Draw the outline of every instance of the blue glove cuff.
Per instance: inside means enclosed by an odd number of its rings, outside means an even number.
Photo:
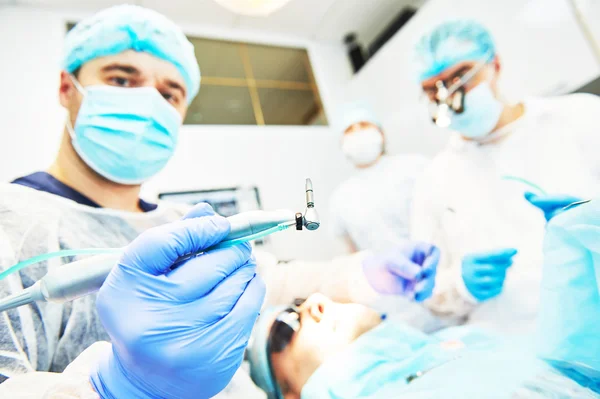
[[[115,353],[114,349],[100,358],[96,368],[91,371],[90,381],[95,391],[99,394],[102,399],[120,399],[124,398],[133,399],[158,399],[165,396],[158,396],[142,388],[140,384],[136,384],[128,378],[127,373]]]

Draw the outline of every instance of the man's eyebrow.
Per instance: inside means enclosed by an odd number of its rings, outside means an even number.
[[[453,79],[457,77],[459,77],[471,70],[471,66],[462,66],[462,67],[451,73],[447,73],[447,77],[445,75],[443,81],[448,81],[449,79]],[[423,89],[426,90],[434,90],[436,89],[434,81],[422,85]]]
[[[137,68],[131,65],[125,64],[114,63],[106,66],[101,69],[102,72],[120,71],[129,74],[135,75],[139,75],[142,73]]]
[[[166,79],[165,82],[168,87],[181,91],[182,95],[185,97],[186,95],[186,91],[184,87],[178,83],[172,80],[168,79]]]

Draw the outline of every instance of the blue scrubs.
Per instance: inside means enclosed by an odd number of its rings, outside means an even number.
[[[69,199],[79,204],[101,209],[101,206],[76,190],[59,181],[51,175],[45,172],[35,172],[35,173],[16,179],[11,183],[21,185]],[[145,212],[153,211],[157,208],[156,204],[149,203],[140,199],[139,204],[140,208]]]

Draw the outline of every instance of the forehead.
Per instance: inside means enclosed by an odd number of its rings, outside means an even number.
[[[345,134],[353,132],[360,129],[373,128],[379,129],[380,128],[376,125],[370,122],[365,121],[361,121],[353,124],[348,127],[344,132]]]
[[[425,80],[421,82],[422,86],[435,86],[435,83],[440,80],[445,81],[454,77],[457,73],[462,72],[465,70],[469,70],[474,67],[479,63],[475,61],[463,61],[448,68],[437,75]]]
[[[127,50],[122,53],[96,58],[83,65],[82,69],[99,72],[104,68],[113,64],[119,64],[133,67],[139,71],[141,75],[148,77],[154,77],[160,79],[168,79],[176,82],[185,87],[185,83],[181,75],[174,64],[145,52],[140,52],[133,50]]]

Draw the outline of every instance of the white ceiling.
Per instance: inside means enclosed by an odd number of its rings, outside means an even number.
[[[132,0],[128,2],[156,9],[179,23],[209,25],[221,28],[250,30],[323,41],[340,41],[346,33],[353,31],[359,33],[359,40],[369,44],[397,15],[407,5],[421,5],[426,0],[293,0],[281,9],[267,17],[249,17],[236,15],[221,7],[212,0]],[[86,13],[93,12],[112,5],[124,3],[124,1],[110,0],[0,0],[0,4],[5,3],[65,11]]]

